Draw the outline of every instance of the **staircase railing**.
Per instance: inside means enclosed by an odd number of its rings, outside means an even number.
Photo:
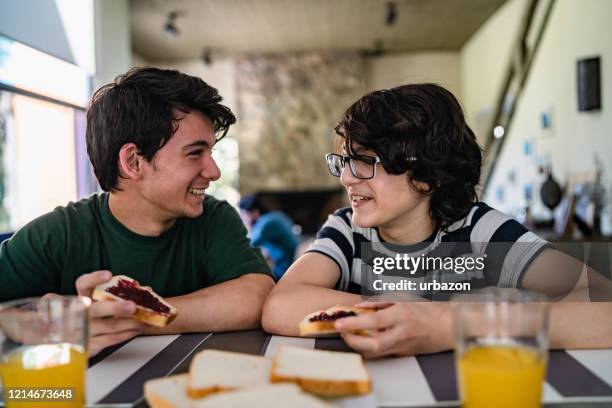
[[[538,50],[556,0],[531,0],[526,8],[515,46],[512,51],[511,61],[506,71],[502,88],[499,94],[485,144],[485,158],[481,176],[483,191],[487,189],[491,180],[497,160],[499,156],[512,124],[512,119],[519,102],[533,62]],[[530,44],[530,39],[534,34],[533,40]],[[502,126],[496,130],[497,126]]]

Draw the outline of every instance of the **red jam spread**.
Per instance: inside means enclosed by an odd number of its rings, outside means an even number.
[[[323,321],[334,321],[338,319],[346,317],[354,316],[358,315],[354,312],[352,311],[337,311],[330,314],[323,312],[319,313],[319,314],[314,316],[309,319],[310,322]]]
[[[106,291],[123,299],[132,301],[138,305],[147,308],[163,313],[169,313],[171,310],[148,291],[139,287],[136,283],[123,279],[119,279],[118,283],[114,286],[107,288]]]

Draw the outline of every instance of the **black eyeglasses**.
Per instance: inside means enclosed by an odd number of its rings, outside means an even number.
[[[330,153],[325,156],[329,171],[333,176],[340,177],[343,169],[348,162],[350,170],[354,178],[363,179],[370,179],[374,177],[376,173],[376,165],[381,162],[380,157],[364,156],[352,157],[339,155],[339,154]]]

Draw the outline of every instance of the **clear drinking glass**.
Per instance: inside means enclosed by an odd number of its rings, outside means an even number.
[[[91,300],[85,297],[49,295],[42,298],[31,298],[12,301],[0,304],[0,376],[3,387],[3,399],[7,408],[46,407],[83,407],[85,402],[85,372],[87,367],[88,321],[88,308]]]
[[[459,392],[463,407],[468,408],[540,407],[548,355],[548,329],[549,307],[544,296],[514,289],[502,289],[497,288],[477,293],[462,295],[455,298],[455,354]]]

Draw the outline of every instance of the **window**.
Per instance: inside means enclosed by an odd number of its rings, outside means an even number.
[[[59,205],[63,205],[95,191],[96,185],[85,151],[85,120],[84,107],[90,92],[90,81],[85,71],[80,68],[8,39],[0,35],[0,234],[14,230]]]

